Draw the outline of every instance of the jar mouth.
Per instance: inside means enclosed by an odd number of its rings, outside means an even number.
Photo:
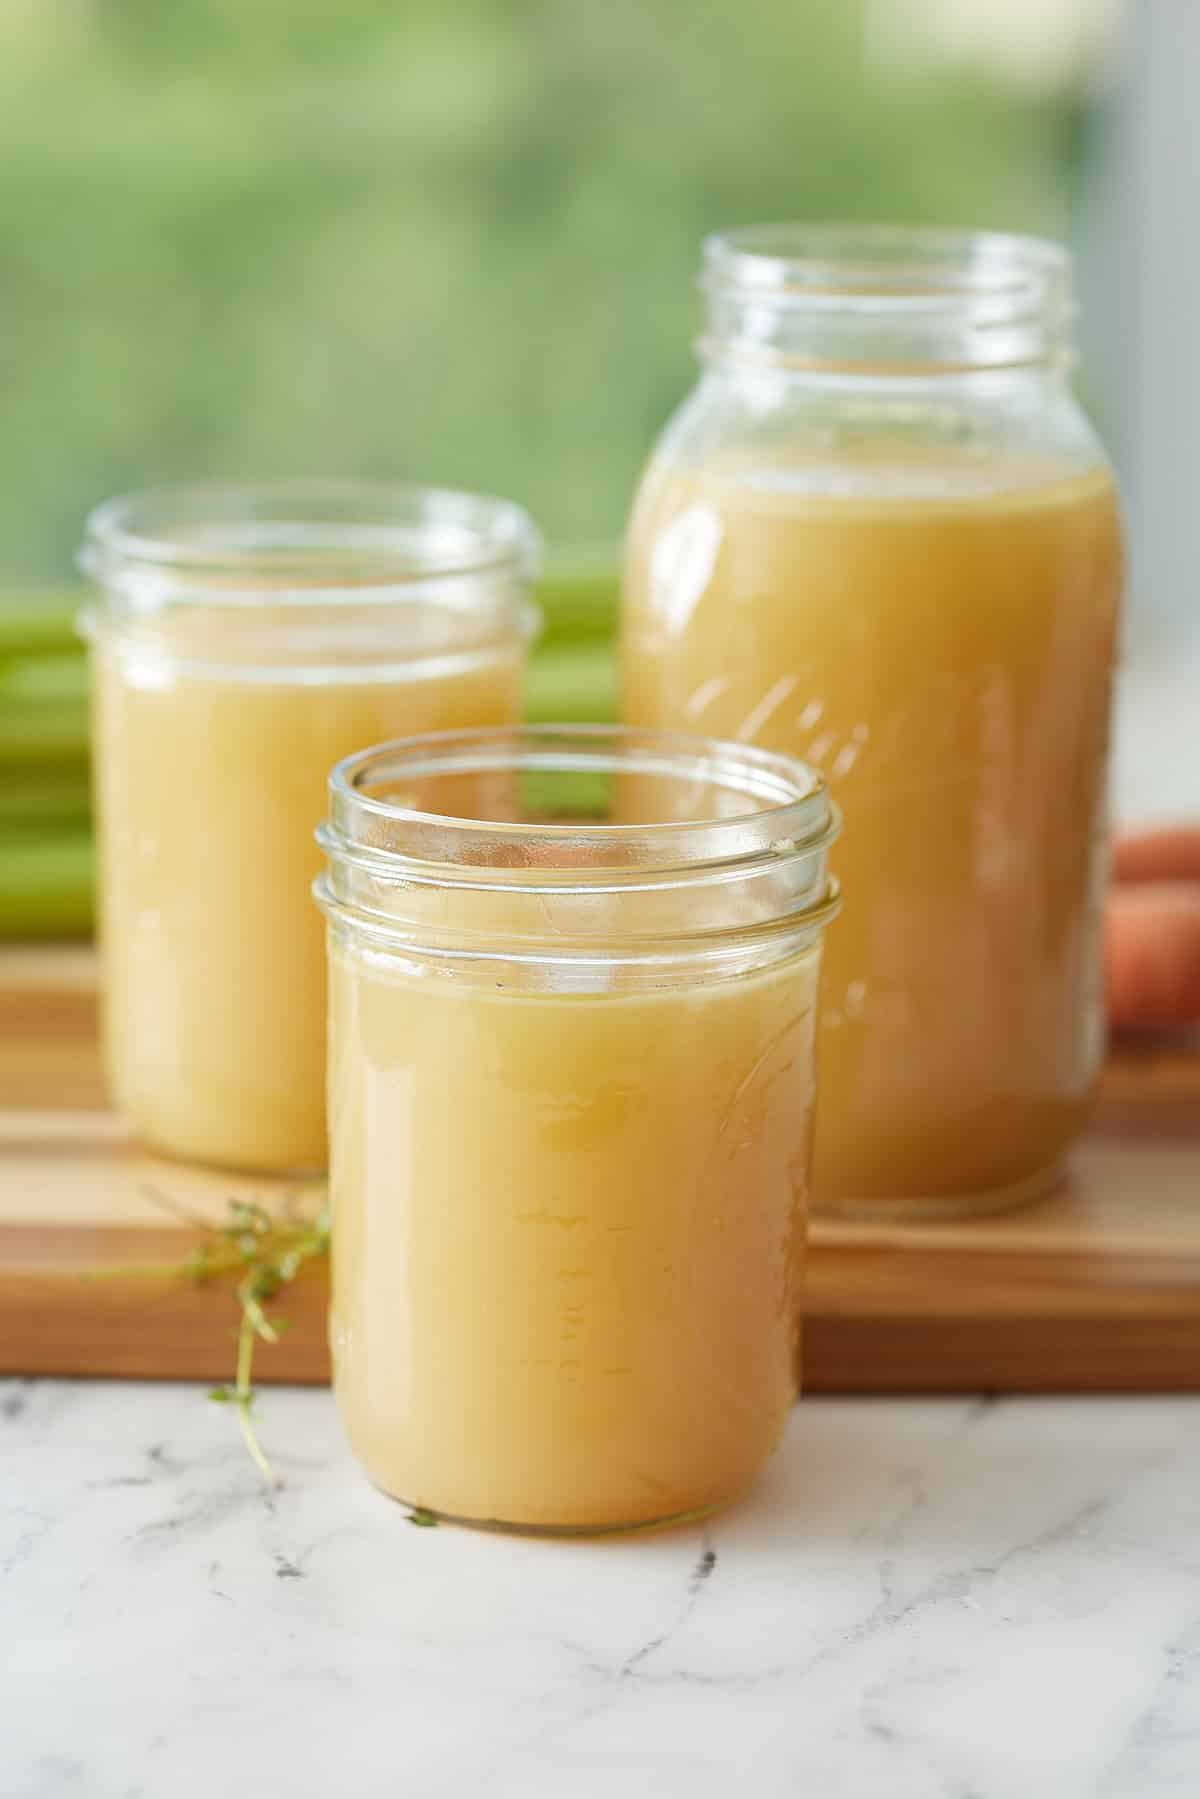
[[[765,858],[773,861],[826,848],[836,834],[837,820],[821,775],[798,760],[739,743],[621,726],[589,727],[546,725],[517,728],[493,727],[431,734],[383,744],[343,759],[330,775],[331,810],[323,838],[327,847],[440,870],[445,878],[481,878],[514,890],[524,885],[578,884],[630,874],[641,881]]]
[[[857,299],[893,305],[926,305],[941,298],[963,298],[984,293],[1012,298],[1068,278],[1070,254],[1054,241],[1016,234],[946,228],[914,228],[876,224],[831,224],[789,222],[754,225],[710,235],[703,244],[705,287],[734,285],[818,302]]]
[[[382,745],[343,760],[330,775],[330,817],[316,834],[328,862],[315,894],[331,920],[379,947],[450,956],[591,966],[636,962],[661,968],[705,954],[730,960],[781,955],[811,941],[838,908],[837,888],[826,871],[826,852],[840,824],[820,775],[793,759],[735,743],[621,727],[538,726],[441,733]]]
[[[775,354],[782,360],[901,372],[923,366],[1000,367],[1052,360],[1068,349],[1074,312],[1069,252],[1048,239],[998,232],[882,225],[785,223],[754,225],[711,235],[704,241],[701,285],[709,299],[709,330],[701,345],[705,353]]]
[[[487,969],[501,984],[516,963],[555,986],[600,993],[616,982],[693,979],[699,959],[713,978],[749,970],[809,949],[838,908],[838,889],[826,870],[826,854],[839,822],[819,775],[795,760],[737,743],[618,726],[533,725],[519,729],[458,730],[381,745],[339,762],[329,780],[329,819],[316,833],[328,863],[314,890],[337,939],[414,965]]]
[[[252,606],[388,602],[443,579],[493,575],[528,581],[540,565],[541,539],[524,509],[508,500],[413,484],[308,480],[249,484],[191,484],[148,489],[108,500],[89,514],[79,561],[84,572],[143,610],[167,601]]]

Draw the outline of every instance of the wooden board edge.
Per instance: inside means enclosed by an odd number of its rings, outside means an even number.
[[[869,1312],[812,1306],[805,1324],[804,1389],[811,1394],[871,1395],[1007,1393],[1200,1392],[1200,1295],[1193,1288],[1128,1293],[1122,1312],[1080,1308],[1064,1316],[1050,1293],[992,1315],[943,1309],[922,1316],[886,1303]],[[0,1374],[228,1381],[233,1371],[238,1308],[228,1285],[199,1287],[153,1277],[118,1275],[97,1279],[48,1271],[0,1278]],[[312,1269],[282,1295],[277,1309],[291,1324],[279,1344],[259,1346],[254,1377],[261,1383],[328,1383],[330,1370],[326,1331],[327,1280]]]

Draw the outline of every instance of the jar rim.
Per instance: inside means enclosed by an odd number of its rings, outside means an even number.
[[[831,842],[839,824],[821,773],[796,759],[749,745],[684,733],[650,731],[631,726],[548,725],[474,728],[399,739],[356,753],[337,764],[329,776],[330,816],[321,841],[346,855],[441,869],[449,876],[468,879],[477,874],[510,890],[559,883],[586,885],[631,873],[639,880],[717,869],[759,858],[811,855]],[[641,775],[686,782],[753,803],[715,817],[681,817],[620,822],[478,819],[431,811],[370,789],[444,774]],[[524,850],[524,859],[514,864],[496,859]]]
[[[440,732],[386,743],[345,758],[329,776],[329,819],[316,832],[330,868],[317,890],[322,902],[359,910],[350,893],[423,887],[586,899],[597,894],[676,891],[767,879],[789,892],[774,923],[807,929],[825,922],[838,908],[837,885],[826,873],[826,852],[841,824],[821,774],[793,758],[741,743],[618,725],[526,725]],[[393,786],[439,774],[640,775],[706,786],[739,809],[708,817],[601,824],[590,822],[525,822],[457,817],[368,791],[371,786]]]
[[[750,225],[712,233],[703,240],[703,286],[758,289],[800,303],[843,305],[848,300],[883,306],[923,307],[987,295],[1014,299],[1068,279],[1072,258],[1061,244],[1037,236],[986,230],[882,224],[785,221]]]
[[[327,604],[349,596],[357,604],[393,600],[415,585],[448,578],[507,573],[524,581],[536,575],[541,557],[541,539],[526,510],[511,500],[413,483],[306,479],[271,482],[175,484],[138,490],[104,501],[87,516],[80,566],[91,578],[151,603],[163,600],[255,604]]]
[[[652,979],[667,978],[707,957],[714,971],[734,972],[810,945],[840,907],[837,884],[827,871],[825,854],[841,823],[820,775],[803,763],[744,744],[629,727],[549,725],[444,732],[384,744],[343,760],[330,775],[330,816],[315,834],[328,863],[313,892],[331,922],[376,949],[416,956],[593,971],[618,964]],[[479,788],[481,818],[429,810],[404,790],[407,783],[439,775],[531,776],[535,817],[523,823],[489,815],[502,805],[516,814],[530,804],[520,787]],[[622,824],[542,821],[548,798],[545,776],[615,776],[599,803],[623,802],[636,818]],[[661,797],[661,789],[616,785],[636,775],[678,782],[675,817],[635,816]],[[707,817],[693,814],[703,784]]]

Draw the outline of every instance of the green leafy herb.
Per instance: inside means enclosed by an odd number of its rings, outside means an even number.
[[[252,1376],[256,1342],[277,1343],[288,1321],[267,1311],[268,1303],[311,1262],[328,1255],[330,1236],[328,1203],[309,1216],[294,1203],[275,1214],[258,1203],[231,1199],[223,1222],[214,1222],[183,1211],[164,1195],[151,1190],[150,1199],[203,1234],[203,1240],[180,1263],[121,1267],[96,1272],[98,1276],[141,1275],[178,1278],[196,1285],[237,1277],[235,1294],[241,1313],[233,1384],[214,1387],[208,1395],[211,1401],[235,1406],[245,1446],[266,1483],[274,1488],[282,1484],[264,1452],[250,1416],[255,1397]]]
[[[423,1528],[436,1528],[439,1522],[437,1515],[429,1509],[422,1507],[413,1507],[408,1514],[408,1523]]]

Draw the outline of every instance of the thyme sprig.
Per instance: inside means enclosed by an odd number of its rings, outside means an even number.
[[[96,1272],[110,1277],[138,1275],[177,1278],[198,1286],[240,1274],[234,1292],[241,1314],[237,1334],[237,1353],[233,1384],[213,1387],[209,1399],[236,1407],[243,1441],[266,1485],[277,1488],[282,1483],[263,1450],[251,1414],[256,1395],[252,1377],[256,1343],[276,1344],[289,1321],[266,1310],[269,1302],[311,1262],[329,1254],[330,1221],[327,1201],[315,1214],[306,1214],[293,1202],[276,1215],[255,1201],[229,1200],[224,1220],[216,1222],[184,1210],[157,1190],[147,1190],[152,1201],[203,1234],[203,1240],[179,1263],[124,1266]]]
[[[235,1290],[241,1310],[234,1386],[218,1386],[210,1391],[211,1400],[236,1405],[242,1437],[265,1482],[274,1488],[282,1484],[261,1446],[251,1415],[255,1392],[252,1380],[253,1359],[257,1341],[276,1344],[288,1320],[267,1315],[266,1304],[314,1258],[327,1254],[329,1246],[328,1206],[324,1205],[313,1220],[277,1219],[256,1202],[229,1201],[227,1222],[219,1228],[219,1237],[235,1251],[245,1271]],[[210,1249],[209,1259],[193,1267],[190,1278],[200,1282],[213,1278],[211,1246],[201,1246]]]

